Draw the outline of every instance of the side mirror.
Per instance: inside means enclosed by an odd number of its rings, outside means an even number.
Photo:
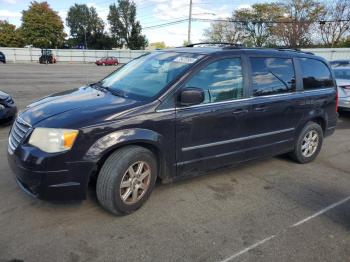
[[[202,89],[198,88],[190,87],[192,88],[186,88],[181,91],[179,99],[180,105],[184,106],[188,106],[200,104],[204,101],[204,96],[205,98],[204,92]]]

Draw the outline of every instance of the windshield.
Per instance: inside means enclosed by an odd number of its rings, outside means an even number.
[[[173,80],[187,68],[199,59],[204,55],[186,53],[168,52],[154,52],[131,61],[127,64],[101,81],[101,85],[113,91],[121,93],[128,97],[139,100],[148,100],[158,95],[166,86],[169,83]]]
[[[334,70],[335,78],[338,79],[345,79],[350,80],[350,68],[348,69],[336,69]]]

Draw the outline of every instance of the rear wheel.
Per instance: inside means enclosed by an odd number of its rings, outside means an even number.
[[[157,175],[157,163],[153,153],[145,148],[137,146],[128,146],[113,153],[106,161],[101,170],[97,180],[97,197],[102,206],[106,209],[115,214],[128,214],[140,208],[150,195],[154,187]]]
[[[314,122],[308,122],[300,133],[295,143],[294,151],[290,154],[292,158],[296,161],[300,163],[308,163],[312,161],[316,158],[320,151],[322,146],[323,140],[323,131],[320,125]]]

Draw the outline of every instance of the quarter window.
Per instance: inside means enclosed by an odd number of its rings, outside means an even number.
[[[203,89],[205,94],[205,99],[203,103],[209,103],[225,101],[239,99],[243,97],[243,78],[242,71],[241,62],[240,58],[231,58],[229,59],[225,59],[214,62],[202,69],[190,80],[189,80],[185,86],[185,88],[194,87]]]
[[[253,94],[254,96],[258,96],[278,94],[291,92],[295,90],[295,73],[292,59],[280,58],[250,58],[251,63],[253,79],[252,78]]]
[[[302,73],[304,90],[321,89],[321,88],[334,87],[334,84],[331,73],[328,67],[322,62],[318,60],[314,59],[305,58],[301,58],[300,60]]]

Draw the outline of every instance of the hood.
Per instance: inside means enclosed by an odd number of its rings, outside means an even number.
[[[46,97],[35,102],[26,107],[24,111],[21,112],[20,117],[25,121],[33,126],[44,121],[46,127],[74,127],[91,122],[95,122],[102,118],[101,120],[108,119],[112,119],[114,115],[126,110],[142,104],[141,102],[121,97],[116,96],[106,91],[100,91],[90,87],[82,87],[77,89],[76,89],[54,94]]]
[[[2,100],[8,98],[9,96],[7,93],[0,91],[0,99]]]

